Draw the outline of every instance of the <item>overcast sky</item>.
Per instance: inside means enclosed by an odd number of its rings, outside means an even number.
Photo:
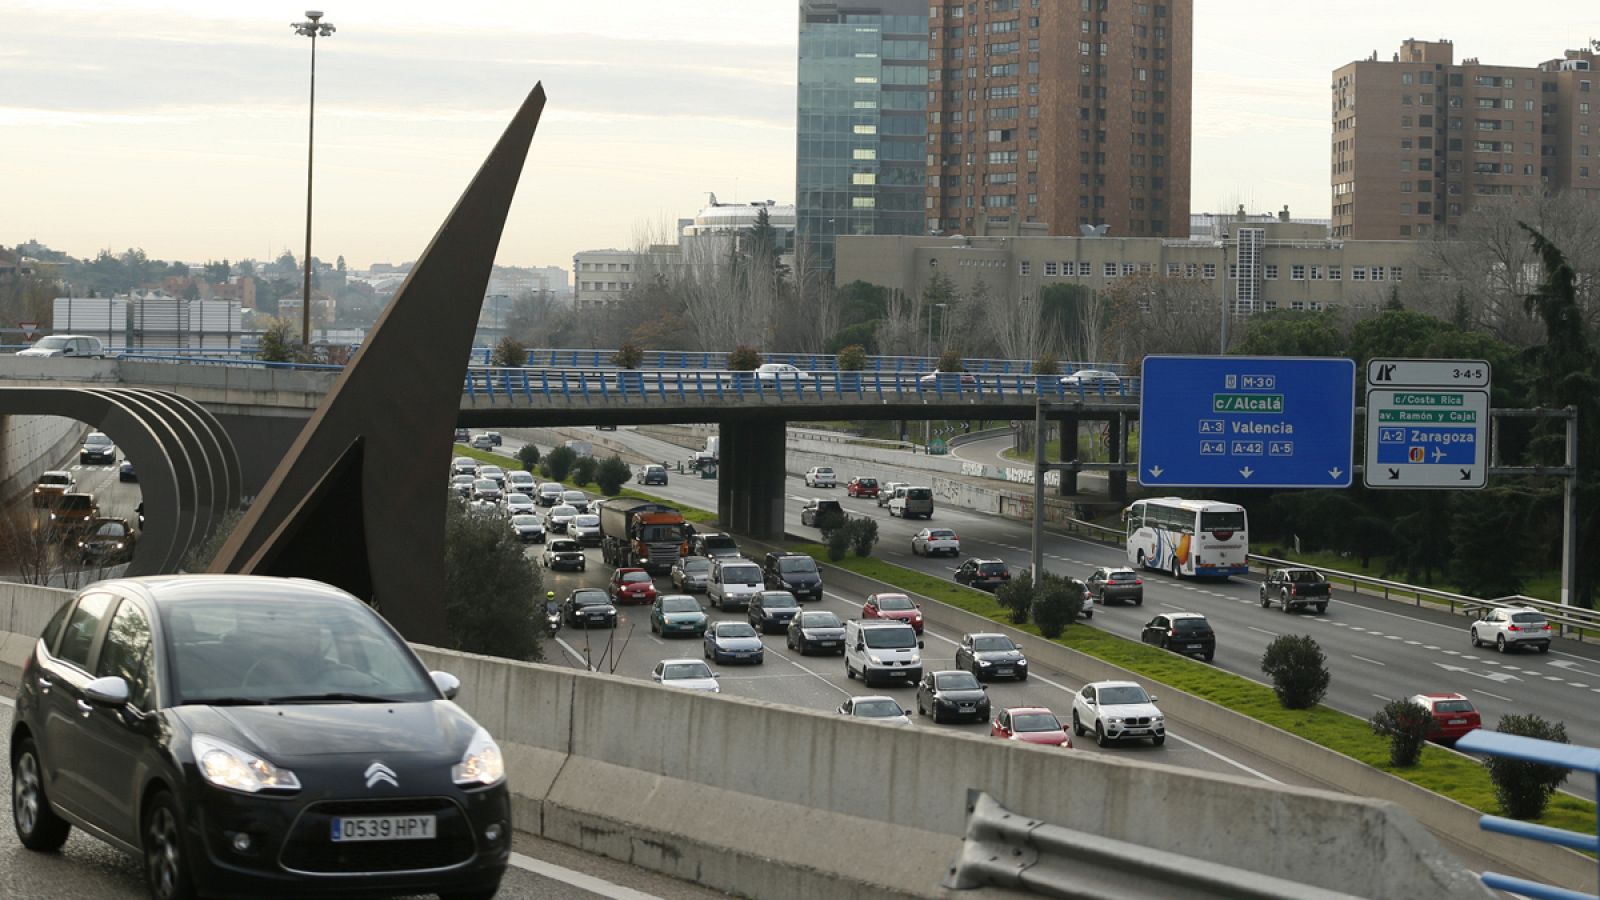
[[[316,254],[329,260],[341,253],[353,267],[412,259],[422,250],[526,92],[542,79],[549,99],[499,252],[502,264],[563,266],[581,249],[631,246],[637,236],[694,213],[713,190],[720,199],[793,201],[797,0],[462,0],[448,5],[405,0],[329,0],[325,17],[339,32],[318,44]],[[309,40],[291,31],[304,8],[249,0],[9,0],[0,51],[0,245],[33,238],[79,257],[136,246],[165,259],[265,258],[303,247]],[[1195,39],[1192,210],[1291,210],[1298,215],[1328,216],[1329,72],[1376,49],[1386,60],[1406,37],[1454,39],[1457,59],[1474,56],[1493,64],[1532,65],[1600,36],[1600,5],[1588,0],[1543,0],[1532,17],[1505,3],[1459,0],[1446,4],[1359,0],[1330,4],[1268,0],[1198,0]]]

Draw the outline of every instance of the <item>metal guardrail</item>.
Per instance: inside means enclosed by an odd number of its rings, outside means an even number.
[[[861,446],[899,451],[914,452],[920,450],[920,446],[912,442],[871,438],[839,432],[790,428],[787,433],[791,439],[806,440],[817,442]]]
[[[574,349],[540,348],[527,350],[526,364],[531,367],[561,368],[566,367],[599,369],[616,368],[611,361],[617,352],[613,349]],[[728,353],[719,351],[689,351],[645,350],[639,368],[653,370],[684,369],[723,370],[728,368]],[[939,360],[935,357],[913,356],[867,356],[864,372],[921,374],[933,371]],[[768,352],[762,354],[763,362],[788,364],[812,373],[839,371],[838,356],[830,354]],[[963,368],[972,373],[1024,375],[1033,374],[1034,361],[1027,360],[971,358],[962,360]],[[1127,368],[1121,364],[1068,361],[1059,364],[1063,375],[1085,368],[1122,372]],[[494,350],[490,347],[474,347],[470,359],[473,364],[490,365]]]
[[[253,358],[233,357],[187,356],[165,356],[139,352],[121,354],[114,358],[133,361],[241,368],[259,368],[289,370],[324,371],[341,371],[346,367],[335,364],[266,361]]]
[[[1466,753],[1483,753],[1589,773],[1595,776],[1597,789],[1600,789],[1600,750],[1481,729],[1469,732],[1458,740],[1455,750]],[[1592,854],[1600,853],[1600,816],[1596,816],[1596,834],[1592,836],[1497,816],[1484,815],[1479,821],[1482,830],[1570,848]],[[1492,872],[1484,872],[1480,877],[1486,887],[1540,900],[1595,900],[1600,894],[1589,894]]]
[[[994,887],[1057,898],[1186,898],[1201,900],[1349,900],[1350,895],[1217,863],[1059,826],[1010,812],[982,790],[968,789],[968,824],[961,852],[941,883],[946,888],[960,890]]]
[[[1365,588],[1367,593],[1381,594],[1386,599],[1395,599],[1395,595],[1410,595],[1419,608],[1425,599],[1447,606],[1452,613],[1459,611],[1467,614],[1487,609],[1529,606],[1538,610],[1557,626],[1558,634],[1565,636],[1569,630],[1581,641],[1585,630],[1600,632],[1600,612],[1519,595],[1495,599],[1488,599],[1377,578],[1365,575],[1326,568],[1296,561],[1251,554],[1248,558],[1250,562],[1268,568],[1288,567],[1301,568],[1315,568],[1331,580],[1350,582],[1352,589],[1359,593]]]
[[[467,369],[462,392],[468,397],[581,404],[659,400],[708,402],[809,400],[994,402],[1001,401],[1033,402],[1036,397],[1085,402],[1136,401],[1139,379],[1127,378],[1116,385],[1062,387],[1059,376],[943,374],[935,378],[908,373],[836,372],[798,379],[761,377],[751,371],[629,370],[592,370],[565,368],[499,368],[474,366]]]

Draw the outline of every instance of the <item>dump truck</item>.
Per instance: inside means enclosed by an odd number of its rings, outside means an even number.
[[[600,508],[603,559],[607,564],[617,567],[641,567],[654,574],[665,574],[685,551],[688,531],[683,514],[675,508],[650,501],[617,498],[608,500]]]

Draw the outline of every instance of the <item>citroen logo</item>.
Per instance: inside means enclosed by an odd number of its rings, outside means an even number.
[[[377,784],[386,782],[393,787],[398,787],[396,773],[381,762],[374,762],[365,771],[366,786],[369,790]]]

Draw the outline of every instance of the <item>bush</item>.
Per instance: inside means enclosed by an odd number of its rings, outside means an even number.
[[[1027,623],[1033,602],[1034,589],[1030,572],[1022,572],[998,589],[995,594],[997,603],[1008,611],[1011,623],[1020,625]]]
[[[937,367],[940,372],[960,372],[964,371],[961,352],[954,350],[946,350],[939,355],[937,362]]]
[[[728,359],[728,367],[730,371],[752,371],[762,366],[762,358],[759,352],[754,348],[741,344],[730,353]]]
[[[505,336],[497,343],[491,355],[490,364],[495,367],[510,368],[525,367],[527,363],[527,349],[521,342],[509,336]]]
[[[572,477],[576,485],[586,485],[594,482],[599,463],[591,456],[577,458],[572,466]]]
[[[547,479],[559,482],[565,481],[578,457],[572,449],[565,447],[558,447],[553,449],[545,457],[541,467],[541,471]]]
[[[594,474],[594,479],[602,494],[608,497],[613,497],[619,494],[622,488],[629,480],[632,474],[630,467],[617,455],[612,455],[600,463]]]
[[[1272,640],[1262,658],[1261,668],[1270,678],[1281,705],[1288,709],[1308,709],[1316,705],[1324,696],[1331,679],[1324,655],[1316,641],[1307,635],[1284,635]]]
[[[1033,370],[1033,374],[1044,376],[1061,375],[1060,366],[1056,357],[1052,354],[1047,353],[1034,363]]]
[[[1542,815],[1551,795],[1567,779],[1568,769],[1498,756],[1490,756],[1483,761],[1494,784],[1498,801],[1505,816],[1522,820],[1535,819]],[[1569,743],[1563,723],[1551,723],[1537,715],[1504,715],[1496,728],[1498,732],[1562,743]]]
[[[846,533],[851,549],[857,557],[870,557],[873,546],[879,541],[879,528],[876,520],[868,517],[858,517],[848,521],[842,530]]]
[[[631,340],[623,341],[619,348],[610,358],[610,363],[625,369],[637,369],[643,364],[644,350]]]
[[[837,355],[838,368],[843,371],[860,371],[865,369],[868,361],[868,353],[862,345],[852,344],[841,349]]]
[[[1032,592],[1031,614],[1042,635],[1047,638],[1057,638],[1081,613],[1087,589],[1081,582],[1046,572],[1041,579],[1039,588]]]
[[[814,522],[826,540],[835,532],[843,531],[848,519],[847,515],[841,510],[822,510],[817,513]],[[849,537],[848,532],[845,537],[848,546]]]
[[[261,335],[256,355],[259,360],[267,362],[295,362],[300,360],[303,356],[298,337],[298,330],[286,319],[273,319]]]
[[[539,573],[525,553],[521,544],[501,518],[468,515],[460,503],[447,503],[445,531],[445,608],[451,649],[527,661],[541,660],[543,590]]]
[[[192,545],[180,564],[181,572],[198,573],[207,571],[211,563],[228,538],[237,527],[245,512],[245,508],[235,508],[226,512],[212,527],[210,534],[200,544]]]
[[[540,452],[534,444],[526,443],[518,451],[517,458],[522,468],[530,473],[536,471],[540,460]]]
[[[1374,733],[1390,739],[1390,764],[1395,767],[1410,767],[1417,764],[1423,747],[1429,734],[1436,730],[1437,724],[1430,711],[1407,700],[1396,700],[1386,704],[1372,718],[1370,724]]]
[[[825,540],[828,558],[832,561],[837,562],[843,560],[847,555],[850,545],[849,533],[843,528],[835,528],[825,533]]]

